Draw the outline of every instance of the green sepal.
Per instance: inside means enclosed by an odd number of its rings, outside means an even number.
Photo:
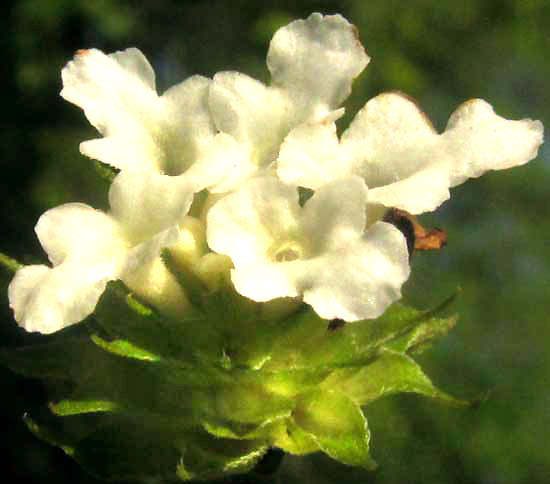
[[[380,349],[377,359],[362,368],[348,368],[337,370],[326,379],[322,386],[326,388],[334,388],[344,393],[360,405],[365,405],[381,397],[397,393],[415,393],[438,400],[445,403],[457,406],[464,406],[470,403],[451,396],[435,387],[416,362],[408,355],[387,349]]]
[[[370,433],[368,428],[367,421],[358,404],[342,393],[330,390],[323,389],[307,394],[298,400],[297,406],[292,415],[293,420],[298,428],[312,437],[318,445],[321,450],[333,458],[345,464],[363,467],[370,470],[376,469],[376,464],[370,455],[369,450]]]

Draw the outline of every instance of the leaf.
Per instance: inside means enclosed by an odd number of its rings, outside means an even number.
[[[455,326],[458,321],[458,316],[454,315],[443,317],[439,316],[443,313],[455,302],[460,290],[458,289],[432,309],[423,312],[418,320],[418,324],[413,327],[384,346],[392,350],[400,352],[407,352],[416,354],[420,353],[430,347],[434,340],[444,336]]]
[[[310,433],[297,426],[293,418],[289,417],[282,422],[278,422],[278,424],[274,429],[273,433],[274,445],[288,453],[295,455],[304,455],[321,450],[317,441]]]
[[[123,340],[132,345],[160,358],[178,360],[183,364],[192,364],[200,360],[208,360],[212,362],[221,362],[223,355],[223,343],[220,335],[213,328],[197,315],[190,315],[189,319],[176,321],[159,315],[151,308],[142,303],[132,295],[122,283],[117,282],[109,284],[101,298],[94,314],[95,319],[103,330],[114,340]]]
[[[398,393],[417,393],[453,405],[461,406],[470,404],[465,401],[457,399],[436,388],[417,363],[407,355],[386,349],[382,349],[377,359],[370,364],[358,369],[349,368],[335,371],[323,382],[322,387],[337,389],[362,406],[387,395]]]
[[[195,479],[211,479],[229,474],[244,473],[251,470],[268,449],[266,442],[261,440],[238,440],[213,437],[205,433],[195,433],[189,435],[181,442],[182,456],[177,468],[177,475],[184,481]]]
[[[294,421],[297,427],[311,436],[323,452],[345,464],[363,467],[372,470],[377,466],[369,454],[369,445],[370,435],[366,419],[359,406],[347,396],[341,393],[330,390],[323,389],[312,392],[300,399],[292,415]]]
[[[299,312],[277,326],[277,333],[271,333],[271,358],[263,368],[274,371],[286,368],[327,368],[332,369],[338,367],[364,365],[375,355],[377,348],[417,326],[430,316],[426,313],[395,302],[383,315],[376,319],[349,323],[334,331],[328,330],[329,322],[316,315],[310,308]]]
[[[121,340],[107,341],[95,334],[91,336],[91,340],[98,346],[106,351],[110,352],[117,355],[146,361],[160,361],[161,358],[157,355],[136,346],[125,340]]]

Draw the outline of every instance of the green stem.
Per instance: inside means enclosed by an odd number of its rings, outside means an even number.
[[[0,266],[1,266],[5,269],[11,273],[14,273],[19,269],[23,267],[23,264],[21,264],[14,259],[13,259],[6,255],[0,252]]]

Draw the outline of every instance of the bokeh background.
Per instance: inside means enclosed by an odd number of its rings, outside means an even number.
[[[270,38],[278,27],[312,12],[341,13],[356,26],[373,60],[354,85],[343,127],[367,99],[384,90],[401,90],[416,98],[441,131],[454,107],[473,96],[488,100],[503,117],[540,119],[550,128],[550,2],[546,0],[336,0],[192,1],[160,0],[141,2],[114,0],[18,0],[0,16],[2,88],[0,143],[0,191],[1,231],[0,250],[28,263],[46,260],[32,229],[39,215],[48,208],[70,201],[80,201],[106,209],[106,187],[98,181],[90,161],[78,153],[79,142],[96,136],[79,109],[60,99],[60,70],[78,48],[97,47],[108,52],[132,46],[140,47],[155,67],[160,92],[194,73],[210,76],[221,70],[240,70],[268,82],[265,56]],[[373,473],[346,467],[319,455],[284,460],[280,483],[484,483],[491,484],[550,482],[550,304],[550,144],[546,144],[535,161],[510,171],[491,173],[452,190],[452,199],[434,213],[421,217],[425,225],[445,228],[450,244],[441,252],[420,254],[413,259],[413,275],[404,290],[407,301],[421,307],[432,306],[460,286],[462,290],[455,309],[462,316],[458,327],[420,360],[439,386],[459,396],[475,398],[486,395],[486,401],[475,408],[457,411],[414,396],[389,397],[366,409],[372,432],[372,451],[381,468]],[[1,443],[4,460],[3,473],[15,482],[97,483],[59,450],[38,441],[24,429],[20,415],[46,402],[39,382],[22,379],[1,368]],[[3,295],[0,346],[14,346],[37,340],[16,327]],[[2,294],[8,281],[2,279]]]

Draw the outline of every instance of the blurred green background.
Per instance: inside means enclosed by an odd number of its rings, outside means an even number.
[[[160,92],[194,73],[210,76],[221,70],[238,70],[268,81],[265,58],[270,37],[279,26],[313,12],[340,13],[357,26],[372,61],[354,85],[343,127],[367,99],[384,90],[401,90],[416,98],[441,131],[453,109],[466,99],[480,97],[491,103],[499,114],[509,118],[534,117],[550,128],[550,2],[546,0],[357,0],[175,1],[136,2],[109,0],[19,0],[0,17],[2,101],[0,139],[2,236],[0,250],[26,262],[46,260],[32,229],[39,215],[48,208],[70,201],[81,201],[105,209],[107,187],[98,182],[90,161],[78,153],[79,142],[96,136],[80,110],[59,98],[61,68],[79,48],[96,47],[108,52],[132,46],[140,47],[155,68]],[[413,275],[404,290],[407,301],[421,307],[433,305],[461,285],[462,291],[456,309],[462,320],[452,334],[420,358],[421,362],[439,386],[462,397],[477,397],[488,392],[488,399],[475,409],[456,410],[411,396],[388,398],[366,409],[372,432],[372,451],[381,468],[374,473],[346,467],[321,456],[285,459],[281,472],[281,483],[491,483],[549,483],[550,473],[550,324],[550,149],[547,144],[530,164],[504,172],[491,173],[452,190],[452,199],[434,213],[421,217],[425,225],[445,228],[450,242],[443,252],[420,254],[413,259]],[[24,411],[43,405],[46,398],[38,382],[23,380],[2,368],[2,451],[6,460],[3,472],[17,482],[96,483],[60,451],[35,440],[25,429],[20,418]],[[17,328],[3,296],[0,345],[19,345],[38,339]]]

